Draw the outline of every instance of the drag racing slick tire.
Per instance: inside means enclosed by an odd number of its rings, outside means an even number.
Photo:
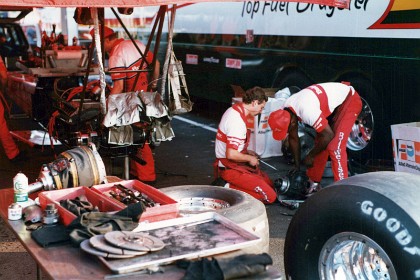
[[[420,176],[408,173],[384,171],[357,175],[341,181],[336,182],[310,197],[301,205],[292,219],[286,236],[284,254],[286,278],[290,280],[313,279],[420,279],[420,205],[419,201],[420,185]]]
[[[269,246],[269,228],[267,215],[265,205],[248,194],[237,190],[215,186],[205,185],[184,185],[180,186],[168,187],[159,190],[178,202],[180,213],[186,215],[210,211],[214,211],[223,216],[231,220],[243,228],[261,238],[261,242],[254,246],[245,249],[244,251],[248,253],[259,253],[268,252]]]

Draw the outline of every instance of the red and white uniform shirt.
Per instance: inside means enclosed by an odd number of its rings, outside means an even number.
[[[215,150],[217,160],[215,162],[219,169],[215,174],[219,176],[229,183],[230,188],[239,190],[247,193],[264,203],[271,203],[275,201],[277,196],[271,180],[267,174],[259,169],[258,166],[254,167],[250,167],[247,163],[239,163],[226,159],[226,153],[227,149],[234,149],[242,153],[246,153],[250,134],[250,130],[247,127],[247,120],[243,103],[234,104],[234,105],[225,112],[221,119],[216,137]]]
[[[247,127],[243,117],[245,116],[239,112],[244,110],[242,104],[240,103],[234,107],[230,107],[223,115],[219,125],[218,131],[216,137],[215,150],[216,158],[226,158],[226,152],[228,148],[231,148],[239,151],[240,152],[246,151],[247,145]],[[219,166],[224,166],[219,160]]]
[[[345,101],[349,93],[354,94],[354,87],[342,83],[323,83],[317,84],[304,89],[297,93],[292,95],[285,101],[284,106],[286,108],[290,108],[297,116],[300,121],[313,127],[318,132],[322,131],[328,123],[327,117],[339,106]]]
[[[109,64],[109,71],[128,70],[139,70],[141,65],[143,70],[147,67],[147,63],[143,62],[143,58],[131,40],[118,39],[114,45],[110,53]],[[137,150],[137,156],[143,159],[147,164],[142,165],[134,160],[130,160],[130,173],[136,177],[143,181],[152,181],[156,180],[155,168],[153,155],[150,146],[147,144]],[[124,81],[124,87],[123,92],[140,91],[146,91],[148,86],[148,76],[147,72],[140,73],[140,74],[135,87],[133,87],[134,83],[135,83],[138,72],[125,72],[121,73],[112,73],[111,77],[113,81],[122,80]],[[141,42],[136,40],[135,42],[144,55],[145,47]],[[146,59],[150,64],[153,59],[153,54],[149,51],[146,55]]]
[[[118,39],[118,40],[111,50],[109,62],[109,71],[128,70],[139,70],[143,59],[139,52],[131,40]],[[112,73],[111,77],[113,81],[118,80],[124,80],[124,92],[137,91],[142,90],[146,91],[148,84],[147,73],[145,72],[140,74],[135,88],[132,87],[136,79],[137,72],[127,72],[125,73]],[[137,40],[135,42],[143,54],[145,50],[145,45]],[[151,63],[153,59],[153,54],[149,51],[146,55],[146,62]],[[142,69],[145,69],[147,67],[147,63],[143,61]]]

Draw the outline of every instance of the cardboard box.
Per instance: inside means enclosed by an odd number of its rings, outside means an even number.
[[[268,118],[271,113],[283,107],[284,102],[288,96],[280,96],[279,98],[275,98],[278,88],[263,88],[265,95],[269,97],[265,107],[259,116],[256,116],[248,120],[248,127],[251,131],[251,136],[248,148],[249,149],[255,152],[262,158],[266,158],[283,155],[281,148],[282,146],[282,141],[275,140],[272,136],[272,131],[268,124]],[[232,98],[232,104],[242,102],[242,95],[246,92],[239,86],[232,86],[235,97]]]
[[[411,123],[407,123],[401,124],[391,125],[392,138],[393,152],[395,171],[399,171],[413,173],[420,175],[420,122],[413,122]]]
[[[47,204],[54,203],[58,209],[59,217],[59,221],[66,226],[70,224],[77,216],[71,212],[60,205],[60,200],[71,199],[75,199],[78,197],[84,196],[93,206],[97,206],[100,212],[113,212],[120,211],[126,207],[117,203],[103,195],[90,189],[86,187],[77,187],[75,188],[70,188],[57,190],[47,191],[43,191],[38,195],[40,204],[42,209],[45,210]]]
[[[125,204],[115,199],[110,195],[110,191],[115,190],[115,185],[120,184],[129,189],[138,191],[149,198],[154,201],[157,205],[153,207],[148,207],[142,214],[139,222],[152,222],[175,218],[179,216],[179,213],[177,201],[166,195],[162,192],[155,188],[140,181],[136,180],[125,180],[119,182],[97,185],[91,187],[91,190],[105,196],[124,208],[127,206]]]

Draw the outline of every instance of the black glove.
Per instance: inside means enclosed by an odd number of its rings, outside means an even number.
[[[252,276],[264,272],[267,265],[272,265],[273,262],[271,256],[266,253],[261,254],[246,254],[237,256],[232,258],[214,259],[203,259],[196,261],[190,261],[182,260],[177,262],[178,267],[186,268],[187,270],[182,280],[225,280]]]
[[[82,241],[98,234],[104,234],[108,232],[117,230],[122,231],[131,231],[138,226],[138,220],[143,210],[141,203],[129,204],[125,209],[124,209],[114,214],[99,212],[88,212],[83,214],[72,221],[67,228],[70,232],[70,239],[73,246],[78,247]]]
[[[272,265],[273,263],[271,256],[266,253],[261,254],[246,254],[237,256],[237,257],[225,259],[218,259],[218,264],[223,274],[225,280],[251,276],[256,275],[265,271],[267,265]]]
[[[217,262],[214,258],[210,259],[205,258],[197,261],[191,261],[181,260],[177,262],[177,266],[182,268],[186,268],[187,270],[184,276],[181,280],[224,280],[223,274]]]

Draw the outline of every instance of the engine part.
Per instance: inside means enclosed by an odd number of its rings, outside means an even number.
[[[100,140],[99,149],[103,157],[124,157],[128,155],[132,157],[136,157],[135,156],[139,147],[143,146],[147,142],[152,142],[153,138],[153,131],[150,130],[150,127],[144,126],[146,127],[140,127],[132,124],[133,140],[132,144],[121,145],[115,144],[110,144],[109,129],[103,129],[102,137]]]
[[[299,200],[291,199],[293,200],[285,199],[280,199],[279,197],[279,200],[280,204],[290,209],[290,210],[294,210],[298,208],[299,208],[300,204],[304,202],[304,200]]]
[[[50,203],[49,205],[48,203],[45,209],[43,219],[43,223],[49,225],[58,223],[58,216],[59,218],[58,210],[53,203]]]
[[[121,184],[115,184],[114,186],[114,190],[111,191],[110,194],[113,198],[117,200],[126,205],[134,203],[143,203],[145,207],[153,207],[157,205],[156,202],[146,195],[138,191],[134,191],[126,187]]]
[[[308,190],[310,186],[309,178],[307,176],[304,171],[300,171],[279,178],[275,180],[274,184],[278,197],[282,195],[292,198],[305,198],[308,193]]]
[[[41,221],[42,219],[42,210],[40,206],[36,205],[30,205],[32,206],[25,207],[23,211],[23,218],[25,223],[36,223]]]
[[[57,159],[51,163],[45,164],[41,167],[40,173],[36,182],[29,185],[29,194],[40,190],[51,190],[83,186],[92,186],[106,181],[106,173],[105,166],[94,144],[91,143],[87,146],[81,146],[61,153]]]

